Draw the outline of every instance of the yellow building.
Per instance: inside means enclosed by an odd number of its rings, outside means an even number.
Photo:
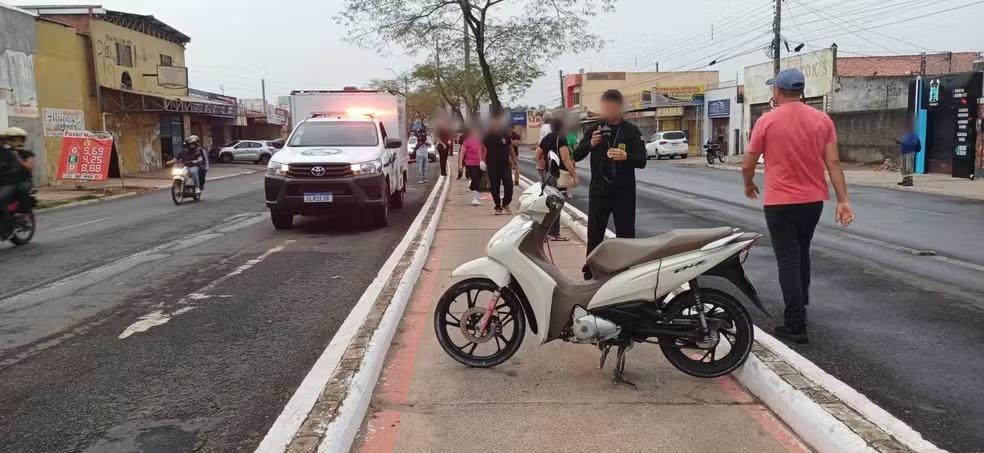
[[[98,124],[100,118],[93,74],[88,56],[91,48],[88,37],[79,33],[73,26],[39,17],[37,24],[38,52],[34,55],[35,77],[38,94],[38,100],[43,125],[44,147],[44,174],[48,184],[54,182],[61,152],[61,135],[64,130],[84,130]]]
[[[84,6],[37,6],[25,8],[45,20],[38,22],[52,38],[66,33],[47,26],[52,21],[72,26],[86,41],[86,70],[44,76],[50,78],[45,87],[52,86],[52,93],[58,93],[54,84],[61,83],[74,87],[80,84],[94,86],[94,94],[81,91],[77,94],[88,99],[94,95],[98,115],[91,114],[92,104],[89,100],[74,104],[85,112],[86,130],[114,132],[121,171],[123,175],[163,168],[164,162],[180,151],[183,141],[189,134],[193,116],[205,119],[232,109],[235,117],[234,108],[222,103],[190,97],[188,90],[188,72],[185,63],[185,45],[191,41],[189,37],[153,17]],[[41,53],[66,54],[66,47],[71,47],[73,57],[67,59],[76,60],[77,44],[58,43],[48,39]],[[46,96],[54,109],[57,94]]]

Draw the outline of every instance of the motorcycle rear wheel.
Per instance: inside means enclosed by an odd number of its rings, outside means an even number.
[[[492,294],[501,290],[493,281],[483,278],[463,280],[452,286],[442,295],[435,309],[434,324],[435,332],[442,349],[456,361],[470,367],[485,368],[497,366],[510,358],[517,352],[523,341],[527,327],[523,308],[518,296],[509,290],[502,291],[497,302],[486,333],[480,336],[477,331],[477,323],[482,317]],[[490,355],[477,355],[476,351],[481,344],[484,350],[496,349]],[[464,337],[464,344],[459,347],[460,339]],[[485,297],[479,297],[486,293]]]
[[[706,159],[708,163],[708,165],[712,165],[714,162],[714,155],[709,153],[706,155]]]
[[[734,297],[724,292],[708,288],[701,288],[701,299],[706,311],[705,316],[708,320],[713,318],[724,322],[727,328],[717,330],[711,333],[716,339],[710,347],[695,344],[693,341],[682,339],[660,339],[660,347],[665,357],[674,367],[687,374],[701,378],[716,378],[731,373],[746,361],[751,351],[754,341],[754,329],[751,318],[746,308]],[[692,290],[677,295],[667,306],[664,312],[669,318],[697,318],[696,305]],[[727,350],[721,358],[717,357],[718,349],[727,346]]]

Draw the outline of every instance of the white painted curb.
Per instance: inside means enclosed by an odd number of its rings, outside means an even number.
[[[318,449],[319,453],[342,453],[350,451],[353,443],[358,434],[372,398],[373,392],[392,341],[429,253],[441,215],[448,191],[451,184],[446,178],[442,177],[443,187],[434,213],[415,252],[410,265],[406,270],[393,295],[392,300],[368,344],[359,369],[349,386],[349,391],[336,417],[327,427],[324,439]],[[422,210],[421,215],[425,214],[430,205],[430,201]],[[411,241],[415,234],[407,234]]]
[[[412,276],[411,283],[417,279],[433,238],[449,185],[442,176],[404,237],[380,269],[377,275],[362,295],[319,358],[301,383],[255,451],[259,453],[279,453],[285,450],[317,402],[325,386],[334,374],[343,356],[368,315],[378,296],[417,234],[424,227],[423,220],[437,198],[438,207],[414,255],[413,259],[371,341],[371,345],[353,382],[358,388],[351,389],[335,422],[329,425],[329,436],[348,435],[347,438],[333,439],[327,436],[321,447],[321,451],[348,451],[360,427],[390,341],[380,342],[380,330],[390,329],[388,336],[391,340],[397,324],[388,319],[394,316],[399,320],[410,294],[405,288],[407,277]],[[335,450],[327,450],[329,441],[346,447]],[[365,359],[379,355],[377,364],[366,364]],[[342,426],[337,423],[345,417],[352,426]],[[375,365],[374,371],[370,372],[370,365]],[[394,315],[397,305],[400,313]],[[439,190],[443,182],[445,189]],[[422,249],[424,258],[420,258]]]
[[[752,353],[745,364],[732,374],[736,379],[775,413],[811,447],[822,453],[877,452],[867,441],[802,391],[794,387]],[[846,384],[829,374],[769,334],[755,326],[754,338],[757,343],[782,360],[796,371],[862,415],[868,421],[907,447],[918,452],[943,452],[902,421],[892,415]],[[575,220],[567,211],[586,220],[587,216],[573,205],[567,204],[560,218],[584,243],[588,233],[584,224]],[[521,185],[529,186],[533,181],[521,175]],[[608,229],[606,237],[614,237],[614,233]]]

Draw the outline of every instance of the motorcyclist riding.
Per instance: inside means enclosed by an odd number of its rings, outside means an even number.
[[[11,202],[17,201],[20,211],[26,211],[32,209],[31,202],[32,178],[35,161],[35,154],[26,148],[27,134],[25,130],[17,127],[11,127],[0,133],[0,239],[6,239],[12,234],[15,226],[12,217],[13,213],[8,211],[8,207]]]
[[[198,136],[192,135],[187,138],[184,142],[184,146],[181,152],[166,164],[170,165],[179,162],[187,168],[195,184],[195,193],[200,195],[201,191],[200,174],[199,172],[204,162],[204,157],[200,145],[200,140]]]

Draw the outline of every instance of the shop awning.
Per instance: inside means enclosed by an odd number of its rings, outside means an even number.
[[[182,113],[197,114],[225,118],[236,118],[239,108],[235,105],[185,96],[171,96],[152,94],[126,90],[118,90],[101,88],[102,107],[105,112],[132,113],[154,112],[165,113]]]

